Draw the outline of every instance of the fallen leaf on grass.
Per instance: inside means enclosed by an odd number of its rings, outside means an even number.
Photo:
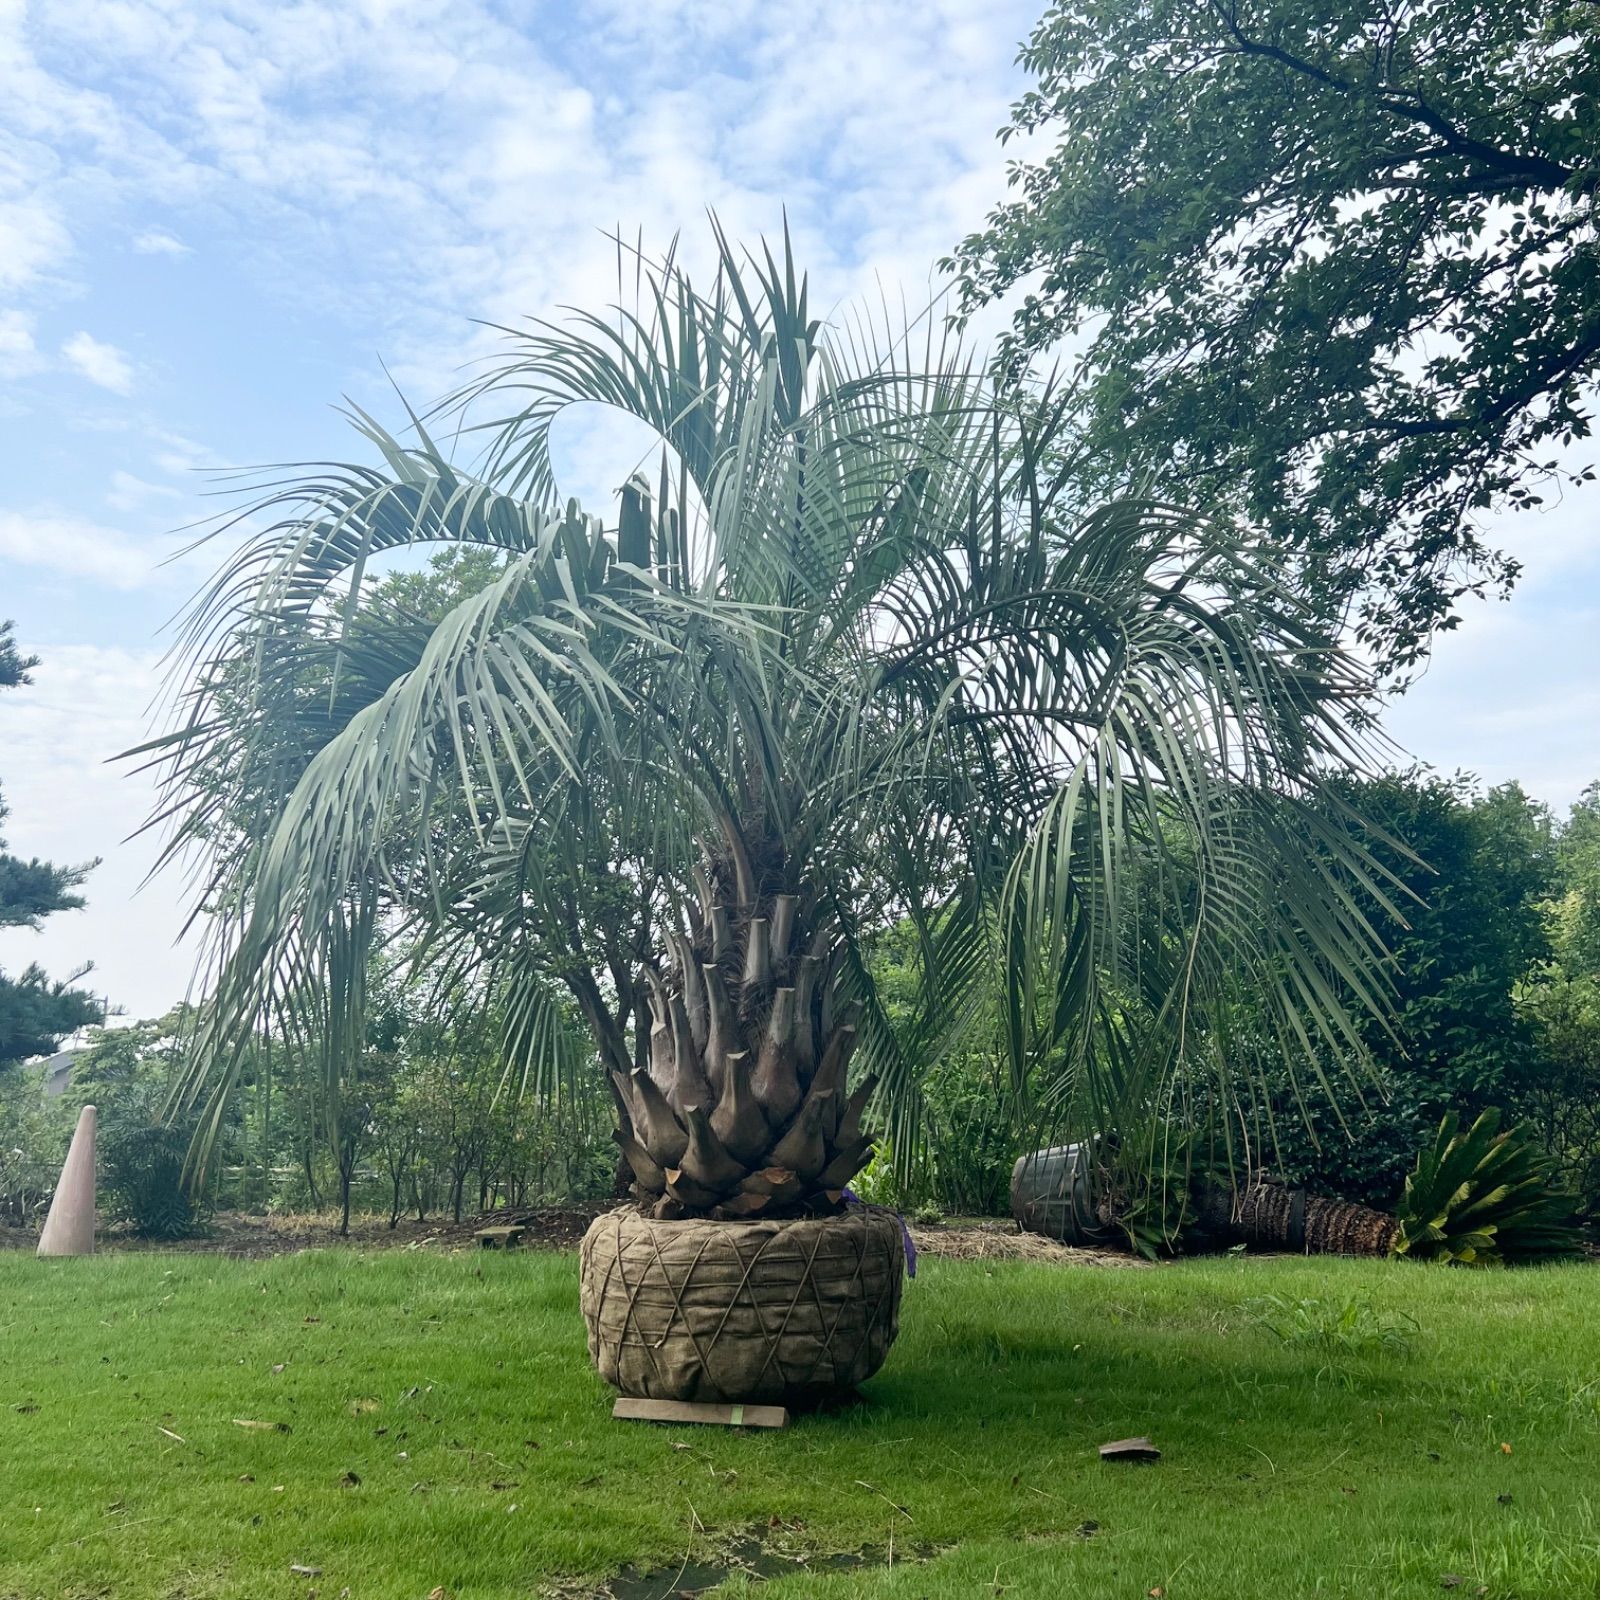
[[[296,1563],[290,1563],[289,1570],[292,1574],[305,1577],[321,1576],[322,1568]]]
[[[1131,1438],[1107,1442],[1099,1446],[1099,1458],[1108,1461],[1153,1462],[1160,1459],[1160,1452],[1147,1437],[1139,1436]]]
[[[339,1481],[341,1486],[349,1488],[358,1487],[362,1481],[355,1472],[347,1470],[341,1477]]]
[[[376,1411],[381,1408],[381,1403],[377,1398],[369,1397],[360,1397],[350,1401],[348,1408],[352,1415],[360,1415]]]
[[[1501,1453],[1505,1455],[1509,1455],[1513,1453],[1511,1444],[1507,1442],[1502,1442],[1499,1448]]]
[[[253,1419],[233,1418],[233,1424],[247,1430],[262,1431],[273,1431],[286,1434],[292,1432],[291,1427],[288,1423]]]

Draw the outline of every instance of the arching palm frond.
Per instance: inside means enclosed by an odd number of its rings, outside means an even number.
[[[457,398],[459,436],[485,440],[474,472],[446,460],[422,427],[406,446],[359,418],[383,463],[268,485],[269,530],[251,537],[191,613],[182,720],[146,754],[164,769],[175,850],[204,849],[203,901],[217,914],[218,977],[188,1097],[225,1093],[246,1019],[274,1010],[323,1040],[330,1076],[362,1001],[353,965],[378,929],[405,930],[482,994],[504,995],[513,1070],[537,1084],[573,1064],[552,997],[571,996],[613,1086],[621,1141],[643,1195],[660,1210],[751,1216],[827,1202],[869,1153],[861,1114],[872,1100],[903,1154],[916,1148],[920,1070],[1000,990],[1018,1115],[1118,1136],[1135,1152],[1173,1106],[1173,1085],[1205,1058],[1206,1010],[1245,983],[1261,991],[1286,1040],[1354,1049],[1342,995],[1381,1010],[1380,946],[1353,890],[1381,891],[1380,875],[1319,808],[1323,775],[1358,758],[1362,681],[1234,530],[1159,505],[1127,501],[1083,513],[1051,471],[1068,411],[1048,385],[1020,402],[992,394],[959,355],[928,345],[924,369],[819,323],[789,252],[743,263],[719,234],[719,269],[702,295],[673,261],[642,269],[636,309],[515,334],[509,356]],[[599,402],[651,427],[661,446],[659,472],[630,478],[612,531],[558,500],[549,434],[568,407]],[[363,579],[378,553],[439,540],[504,552],[498,576],[431,624],[383,603]],[[871,938],[904,918],[916,929],[923,989],[915,1021],[896,1029],[874,992]]]

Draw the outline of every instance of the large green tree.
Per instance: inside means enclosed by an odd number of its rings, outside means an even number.
[[[1335,615],[1349,609],[1392,669],[1413,662],[1463,591],[1510,582],[1516,566],[1483,542],[1483,515],[1496,506],[1528,504],[1587,459],[1560,450],[1590,432],[1600,360],[1600,255],[1594,204],[1600,173],[1600,6],[1580,0],[1062,0],[1047,11],[1021,54],[1036,83],[1015,107],[1007,135],[1036,135],[1046,147],[1013,168],[1011,197],[954,256],[968,310],[1016,290],[1020,295],[1005,354],[1013,367],[1070,339],[1087,355],[1079,386],[1085,463],[1114,480],[1150,481],[1196,504],[1235,506],[1268,531]]]
[[[87,967],[65,980],[51,980],[38,964],[30,964],[15,978],[0,970],[0,1072],[23,1058],[52,1051],[63,1037],[103,1016],[98,998],[74,986]],[[0,929],[37,929],[48,915],[82,906],[83,899],[75,892],[95,863],[69,868],[11,854],[0,838]],[[11,621],[0,622],[0,689],[25,686],[38,658],[23,655],[16,645]],[[5,819],[6,807],[0,798],[0,823]]]
[[[661,1213],[780,1214],[830,1202],[871,1151],[861,1118],[875,1105],[905,1152],[920,1136],[918,1079],[1001,973],[1011,1090],[1070,1128],[1148,1128],[1184,1068],[1195,1010],[1245,981],[1296,1037],[1355,1043],[1335,983],[1374,1005],[1372,929],[1347,915],[1348,885],[1377,873],[1318,801],[1328,775],[1356,755],[1364,680],[1238,529],[1143,500],[1074,505],[1050,469],[1068,419],[1050,395],[995,393],[957,352],[820,323],[788,253],[743,261],[724,242],[707,291],[672,263],[640,265],[638,305],[523,333],[453,421],[486,442],[471,471],[442,453],[420,422],[404,444],[363,418],[376,464],[321,468],[269,491],[261,526],[196,604],[184,722],[154,752],[167,766],[175,851],[204,846],[219,965],[189,1087],[215,1121],[262,1015],[319,1059],[331,1107],[366,1041],[368,950],[382,934],[408,933],[451,993],[502,1016],[508,1065],[535,1075],[566,1058],[570,1006],[590,1030],[639,1194]],[[572,406],[597,402],[646,424],[660,440],[659,475],[627,481],[613,528],[558,495],[550,431]],[[364,578],[384,556],[420,544],[496,553],[484,584],[435,613],[438,585],[374,591]],[[866,938],[907,918],[917,934],[919,992],[889,1019],[863,953]]]

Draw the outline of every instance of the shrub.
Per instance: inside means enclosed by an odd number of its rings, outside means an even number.
[[[185,1194],[182,1177],[190,1137],[187,1129],[157,1125],[129,1125],[112,1123],[100,1143],[110,1213],[122,1220],[130,1221],[141,1236],[171,1240],[192,1234],[197,1220],[189,1197]]]
[[[1453,1112],[1443,1119],[1434,1142],[1422,1151],[1405,1186],[1394,1253],[1474,1265],[1494,1265],[1577,1254],[1581,1246],[1570,1196],[1557,1185],[1552,1163],[1521,1130],[1499,1131],[1499,1112],[1485,1111],[1464,1135]]]
[[[17,1068],[0,1077],[0,1225],[30,1226],[46,1206],[63,1163],[70,1131],[69,1107],[45,1095],[41,1070]]]

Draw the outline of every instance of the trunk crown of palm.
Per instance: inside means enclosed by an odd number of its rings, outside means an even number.
[[[628,1072],[612,1069],[619,1110],[619,1142],[632,1170],[635,1193],[663,1217],[701,1212],[728,1217],[774,1215],[837,1203],[846,1184],[870,1159],[873,1141],[861,1122],[877,1081],[869,1074],[850,1093],[847,1082],[861,1008],[837,996],[843,949],[805,895],[755,884],[755,899],[741,902],[737,885],[752,880],[723,861],[697,875],[698,894],[687,903],[684,926],[666,931],[671,956],[649,994],[649,1048],[645,1062]]]
[[[1372,863],[1321,801],[1321,774],[1353,759],[1365,684],[1243,531],[1163,504],[1074,502],[1070,393],[1049,385],[1001,394],[931,329],[822,325],[788,249],[742,259],[718,232],[709,290],[697,290],[676,260],[628,263],[636,307],[510,333],[510,355],[448,405],[453,439],[484,441],[468,471],[414,418],[407,443],[357,413],[376,464],[314,467],[264,488],[254,527],[192,609],[176,725],[144,752],[163,772],[169,858],[199,856],[211,995],[183,1098],[214,1133],[252,1030],[266,1022],[309,1056],[335,1105],[358,1056],[367,958],[376,941],[406,939],[446,1004],[494,1015],[502,1026],[510,1091],[597,1066],[614,1091],[619,1139],[641,1198],[664,1211],[765,1216],[832,1204],[881,1131],[908,1161],[921,1134],[920,1072],[987,1015],[1001,1017],[1017,1118],[1079,1134],[1150,1121],[1184,1072],[1204,1070],[1207,1010],[1245,983],[1259,987],[1282,1034],[1314,1057],[1358,1042],[1336,994],[1381,1008],[1375,932],[1352,908],[1351,881],[1381,894]],[[609,528],[557,493],[550,432],[579,403],[619,411],[658,441],[659,466],[628,478]],[[489,552],[491,576],[433,616],[411,611],[371,576],[386,557],[426,547]],[[914,1002],[886,1006],[872,977],[873,936],[909,922],[921,956]]]

